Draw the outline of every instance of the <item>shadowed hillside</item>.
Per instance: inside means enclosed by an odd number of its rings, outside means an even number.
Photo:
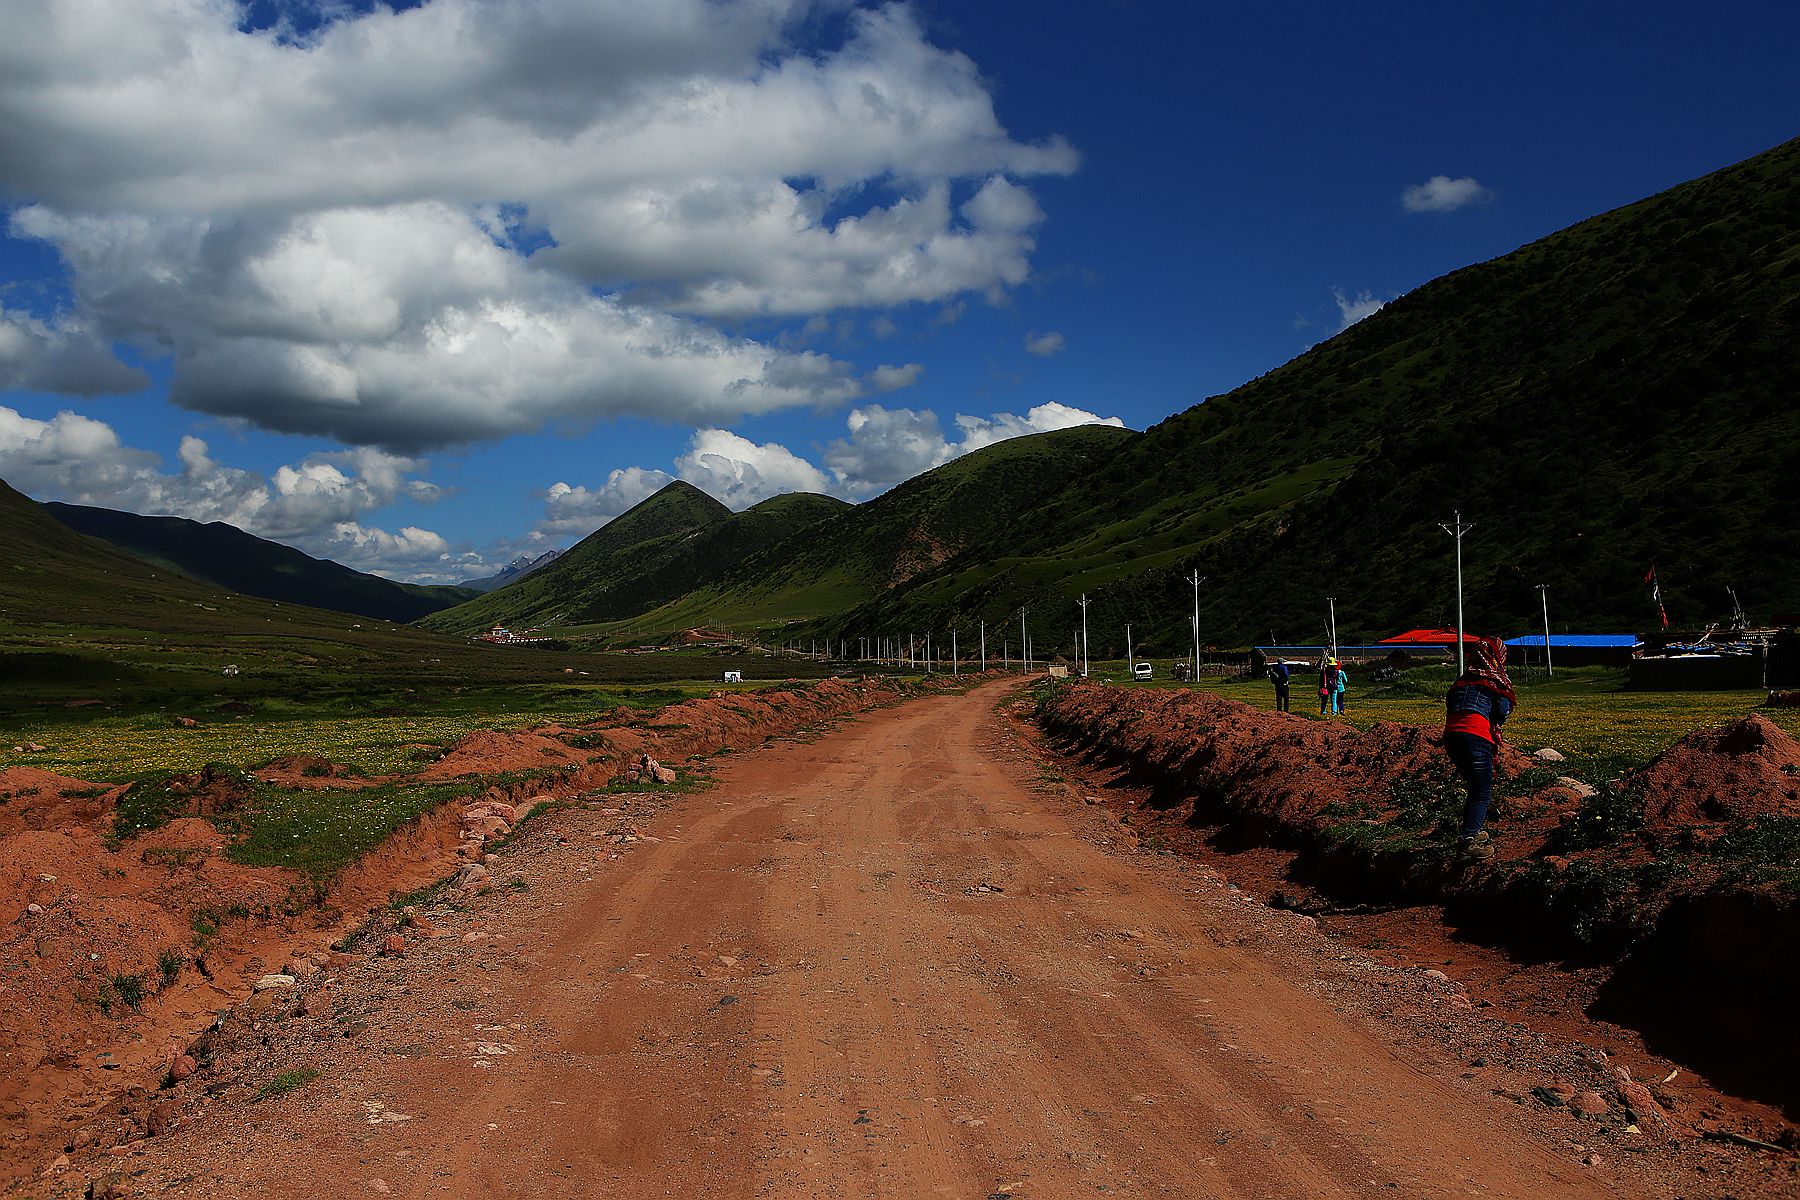
[[[1188,644],[1191,590],[1180,576],[1199,568],[1203,638],[1226,646],[1267,638],[1317,639],[1330,594],[1346,636],[1450,620],[1454,608],[1452,540],[1437,527],[1457,508],[1477,527],[1464,543],[1469,622],[1476,627],[1529,630],[1539,618],[1537,583],[1547,583],[1559,628],[1645,628],[1653,617],[1641,577],[1656,562],[1673,620],[1691,625],[1728,615],[1731,584],[1756,618],[1800,608],[1800,499],[1800,403],[1800,226],[1800,142],[1793,143],[1425,285],[1280,369],[1160,423],[1002,533],[870,604],[819,625],[830,632],[992,620],[1027,602],[1059,643],[1076,621],[1075,595],[1087,590],[1095,648],[1122,649],[1123,621],[1170,652]]]
[[[314,558],[288,546],[259,538],[222,522],[201,523],[177,517],[151,517],[101,508],[52,503],[44,504],[45,511],[74,530],[105,541],[135,557],[234,592],[403,623],[471,598],[475,593],[466,589],[403,584],[360,572],[331,561]]]
[[[986,546],[1084,475],[1095,471],[1116,449],[1137,435],[1112,426],[1089,425],[1013,439],[982,449],[919,476],[864,504],[851,507],[722,573],[716,581],[644,617],[644,624],[670,628],[702,622],[765,625],[838,613],[906,586],[974,547]]]
[[[240,700],[274,694],[291,697],[317,690],[453,686],[477,679],[493,682],[561,677],[561,660],[549,654],[487,646],[348,615],[232,593],[150,564],[64,526],[33,501],[0,482],[0,542],[7,550],[0,577],[0,710],[24,709],[74,696],[139,705],[166,700]],[[221,674],[227,664],[240,668],[234,677]]]
[[[425,620],[426,627],[467,633],[497,624],[521,627],[582,625],[630,618],[703,585],[738,562],[846,508],[846,503],[820,495],[797,494],[778,496],[737,514],[691,485],[677,480],[593,533],[556,560],[509,585]]]

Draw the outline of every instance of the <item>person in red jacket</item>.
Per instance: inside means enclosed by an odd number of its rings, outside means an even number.
[[[1468,790],[1459,838],[1462,855],[1475,860],[1491,859],[1495,853],[1483,824],[1491,800],[1495,753],[1502,740],[1501,728],[1518,702],[1505,667],[1505,644],[1497,638],[1482,638],[1466,642],[1466,669],[1446,693],[1445,748]]]

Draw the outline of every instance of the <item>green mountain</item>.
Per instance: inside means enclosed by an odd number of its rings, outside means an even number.
[[[672,598],[693,591],[731,566],[850,506],[823,495],[795,494],[776,497],[737,514],[691,485],[677,480],[578,543],[554,561],[500,589],[424,619],[427,628],[467,633],[500,624],[515,628],[584,625],[631,619]]]
[[[1121,652],[1124,621],[1159,654],[1191,644],[1189,571],[1199,570],[1202,639],[1221,645],[1318,638],[1332,596],[1344,640],[1454,620],[1454,541],[1438,527],[1457,510],[1475,527],[1463,542],[1467,620],[1472,628],[1523,633],[1542,626],[1537,583],[1548,584],[1553,626],[1569,630],[1648,629],[1654,617],[1643,575],[1655,562],[1673,622],[1693,626],[1729,615],[1728,585],[1757,619],[1800,610],[1800,454],[1800,141],[1570,228],[1503,257],[1432,281],[1273,372],[1161,422],[1005,528],[873,601],[814,624],[823,633],[973,625],[1030,604],[1036,637],[1064,646],[1081,618],[1074,599],[1086,591],[1094,652]]]
[[[100,539],[144,561],[238,593],[403,623],[474,597],[474,590],[398,583],[306,555],[296,549],[254,536],[225,523],[201,523],[177,517],[152,517],[100,508],[50,502],[42,506],[50,515],[78,532]]]
[[[34,502],[0,481],[0,545],[7,549],[0,576],[0,714],[77,696],[135,706],[294,696],[320,690],[355,693],[371,690],[456,686],[477,678],[487,681],[561,679],[562,659],[546,654],[492,647],[339,613],[231,593],[142,560],[67,527]],[[239,667],[237,676],[223,676],[226,665]]]
[[[636,624],[654,630],[707,623],[763,627],[829,617],[904,589],[967,552],[993,543],[1016,521],[1024,520],[1137,436],[1130,431],[1111,426],[1090,425],[1013,439],[979,450],[917,477],[862,505],[842,505],[836,514],[713,576],[712,581],[642,617]]]

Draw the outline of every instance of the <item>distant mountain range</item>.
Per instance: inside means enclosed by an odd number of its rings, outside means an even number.
[[[1655,618],[1642,577],[1654,561],[1674,620],[1695,625],[1729,615],[1731,585],[1755,617],[1800,610],[1800,403],[1800,140],[1424,285],[1279,369],[1138,434],[1093,426],[1009,441],[941,467],[856,508],[808,510],[819,519],[751,552],[691,558],[684,573],[661,576],[661,550],[710,529],[730,543],[726,517],[694,494],[663,492],[577,547],[530,592],[509,590],[516,619],[634,635],[710,622],[801,636],[854,637],[1007,622],[1023,606],[1044,645],[1069,642],[1086,593],[1090,639],[1109,654],[1121,651],[1127,621],[1140,645],[1171,654],[1190,644],[1196,572],[1203,641],[1224,645],[1318,639],[1332,596],[1342,636],[1361,637],[1454,620],[1454,541],[1438,527],[1457,511],[1475,527],[1463,543],[1466,617],[1474,628],[1526,632],[1541,622],[1539,584],[1548,584],[1553,626],[1560,629],[1643,629]],[[436,628],[467,629],[498,610],[464,604],[426,618]]]
[[[1015,627],[1022,606],[1041,647],[1068,646],[1084,594],[1095,653],[1121,653],[1126,622],[1145,651],[1173,655],[1190,645],[1196,573],[1202,641],[1223,646],[1318,639],[1331,597],[1345,641],[1454,619],[1454,542],[1439,527],[1457,511],[1474,527],[1462,545],[1467,622],[1478,630],[1524,632],[1539,627],[1541,583],[1557,630],[1646,629],[1655,617],[1643,576],[1654,562],[1672,619],[1692,626],[1728,616],[1732,586],[1754,619],[1800,611],[1800,222],[1800,140],[1426,284],[1271,373],[1139,432],[1094,425],[1006,441],[963,457],[857,506],[819,495],[784,495],[736,514],[687,483],[674,483],[560,555],[508,565],[495,589],[442,608],[443,589],[407,589],[428,629],[467,634],[497,623],[607,641],[638,640],[709,624],[774,638],[841,638]],[[224,578],[214,552],[182,555],[113,531],[140,554],[204,578]],[[283,569],[259,550],[246,569],[267,576]],[[346,607],[345,598],[309,591],[310,602]],[[284,595],[234,577],[236,590]]]
[[[511,583],[553,562],[564,553],[558,549],[552,549],[538,556],[521,555],[513,559],[493,575],[459,582],[456,587],[484,593],[491,591]]]
[[[544,655],[436,635],[407,626],[224,590],[178,571],[150,563],[61,523],[41,505],[0,483],[0,601],[0,713],[26,712],[76,696],[137,706],[164,703],[200,706],[197,716],[223,701],[258,701],[311,691],[352,703],[390,703],[410,687],[451,687],[473,678],[540,680],[552,669]]]
[[[42,509],[73,530],[102,540],[143,561],[237,593],[403,623],[472,598],[477,593],[470,589],[403,584],[360,572],[331,561],[317,559],[285,545],[256,537],[224,522],[200,523],[177,517],[146,516],[106,509],[50,502]]]
[[[739,563],[838,512],[853,508],[841,500],[806,493],[778,496],[737,514],[692,485],[677,480],[586,538],[551,563],[506,587],[425,619],[427,628],[469,633],[498,623],[519,629],[550,625],[590,625],[635,618],[666,602],[704,587]]]

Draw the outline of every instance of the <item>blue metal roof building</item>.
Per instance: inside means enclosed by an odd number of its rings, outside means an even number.
[[[1552,664],[1572,667],[1589,665],[1628,666],[1642,641],[1634,634],[1553,634],[1549,638],[1549,651]],[[1518,663],[1542,665],[1545,653],[1543,633],[1538,633],[1506,640],[1506,644]]]
[[[1641,644],[1639,638],[1632,634],[1551,634],[1549,644],[1552,651],[1564,648],[1623,649],[1633,649]],[[1542,649],[1545,640],[1543,634],[1534,634],[1506,640],[1506,646],[1516,648]]]

